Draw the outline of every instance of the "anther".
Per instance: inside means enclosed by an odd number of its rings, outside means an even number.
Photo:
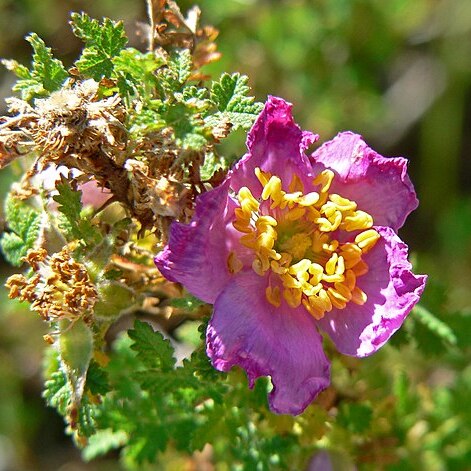
[[[238,273],[243,267],[243,263],[241,261],[233,251],[231,251],[227,259],[227,264],[229,272],[232,274]]]
[[[261,195],[262,199],[266,201],[271,197],[275,200],[279,199],[281,195],[281,179],[276,176],[271,176],[270,180],[266,183],[264,187]]]
[[[266,297],[269,302],[276,307],[280,307],[281,303],[281,292],[279,287],[277,286],[273,288],[270,284],[266,289]]]
[[[363,252],[366,252],[372,248],[376,243],[380,237],[379,233],[373,229],[369,229],[359,234],[355,238],[355,243],[361,248]]]
[[[322,185],[321,190],[322,193],[326,193],[330,188],[333,179],[335,174],[332,170],[326,169],[325,169],[317,175],[313,181],[314,186],[315,185]]]

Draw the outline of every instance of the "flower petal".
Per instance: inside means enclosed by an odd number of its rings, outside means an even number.
[[[364,258],[369,267],[369,273],[359,278],[357,284],[368,296],[367,302],[361,307],[350,302],[344,310],[334,310],[326,315],[319,323],[320,327],[330,336],[341,353],[362,357],[370,355],[379,349],[401,325],[411,310],[418,301],[424,289],[427,276],[423,275],[414,275],[411,271],[411,266],[407,259],[407,247],[391,229],[386,227],[375,227],[381,237],[374,248]]]
[[[228,183],[227,181],[215,189],[200,195],[197,202],[194,216],[190,224],[185,224],[174,222],[170,229],[169,242],[165,249],[156,256],[155,261],[157,267],[165,277],[171,281],[182,283],[189,292],[206,302],[213,303],[231,276],[227,267],[227,258],[233,242],[230,236],[233,232],[229,219],[232,215],[234,202],[228,196]]]
[[[298,414],[324,389],[329,385],[330,366],[322,348],[322,340],[311,317],[303,309],[291,310],[278,309],[268,303],[265,298],[266,278],[257,276],[253,271],[243,271],[234,277],[217,299],[214,308],[214,313],[207,330],[207,352],[214,366],[221,371],[228,371],[236,364],[246,370],[251,388],[258,376],[271,375],[273,389],[269,397],[270,408],[277,413]]]
[[[259,167],[264,171],[277,175],[288,185],[294,172],[302,178],[312,174],[312,166],[304,151],[314,142],[318,139],[318,135],[302,130],[295,122],[292,115],[292,105],[280,98],[269,96],[264,108],[248,135],[247,141],[248,153],[238,162],[230,176],[232,189],[237,192],[240,187],[245,186],[249,187],[255,196],[259,196],[254,190],[261,187],[254,174],[255,167]]]
[[[359,135],[348,132],[338,134],[333,140],[326,143],[313,153],[311,157],[313,164],[320,163],[336,172],[338,176],[332,185],[331,190],[357,202],[360,209],[369,213],[373,216],[376,225],[389,226],[396,230],[402,226],[406,218],[419,204],[412,184],[407,174],[407,160],[402,158],[387,158],[383,157],[370,148]]]

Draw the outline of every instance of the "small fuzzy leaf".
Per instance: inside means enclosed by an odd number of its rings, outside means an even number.
[[[22,259],[26,254],[28,250],[34,247],[41,234],[41,215],[33,209],[22,202],[10,196],[6,199],[5,210],[6,218],[8,225],[12,232],[5,232],[2,236],[0,244],[5,257],[12,265],[19,266],[22,264]]]
[[[91,361],[87,372],[86,385],[87,389],[93,394],[105,395],[110,389],[107,372],[94,361]]]
[[[32,76],[40,80],[45,90],[51,92],[59,89],[68,76],[68,74],[61,61],[52,56],[51,49],[47,47],[42,39],[35,33],[32,33],[25,39],[30,43],[34,50],[33,59],[33,69]]]
[[[186,82],[191,75],[192,65],[192,59],[191,52],[185,48],[184,50],[176,52],[170,59],[168,63],[168,68],[161,70],[159,75],[160,81],[164,91],[164,94],[170,98],[173,94],[173,93],[181,91]]]
[[[65,221],[60,226],[63,231],[72,239],[82,239],[91,244],[98,243],[101,237],[97,229],[92,224],[88,218],[81,216],[82,204],[81,200],[82,192],[79,190],[75,190],[64,180],[57,184],[56,187],[58,194],[52,197],[59,205],[58,210],[64,215]]]
[[[173,356],[174,351],[169,340],[165,339],[161,333],[154,331],[149,324],[136,320],[134,327],[127,333],[134,342],[131,347],[137,354],[140,359],[147,367],[154,368],[164,371],[173,370],[175,363],[175,359]]]
[[[122,21],[116,22],[106,18],[101,22],[91,18],[86,13],[71,13],[71,24],[74,34],[85,42],[85,47],[81,56],[75,64],[79,72],[98,81],[104,77],[111,77],[114,68],[113,59],[119,54],[126,44],[127,40]]]
[[[247,95],[250,90],[248,86],[248,77],[237,73],[231,75],[226,73],[223,74],[218,82],[213,82],[211,90],[211,98],[217,108],[218,112],[206,119],[207,124],[214,126],[223,119],[229,122],[233,125],[233,130],[240,128],[247,129],[251,126],[263,107],[261,103],[254,102],[254,98]]]
[[[21,79],[28,80],[32,79],[32,75],[30,70],[25,66],[21,64],[14,60],[2,59],[0,62],[10,71],[14,73],[17,77]]]
[[[217,171],[222,170],[227,170],[229,166],[228,163],[224,157],[217,156],[213,153],[209,153],[205,155],[204,165],[200,169],[201,180],[204,181],[210,180]]]
[[[67,411],[67,407],[70,401],[72,393],[67,381],[67,377],[61,370],[53,371],[49,379],[45,380],[45,388],[43,392],[43,396],[49,406],[56,408],[61,415],[65,416]]]
[[[85,461],[90,461],[100,456],[104,455],[111,450],[116,449],[124,445],[128,439],[127,434],[123,431],[118,431],[116,432],[111,429],[103,429],[105,430],[100,430],[89,438],[87,445],[82,452],[82,456]]]

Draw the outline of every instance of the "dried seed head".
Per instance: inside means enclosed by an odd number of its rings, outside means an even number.
[[[31,303],[31,308],[39,314],[45,321],[57,321],[63,319],[74,321],[81,318],[86,322],[90,321],[97,298],[97,289],[91,281],[85,266],[73,259],[69,247],[65,247],[62,251],[48,257],[44,249],[30,250],[24,260],[33,268],[34,275],[28,279],[22,275],[13,275],[7,280],[6,287],[10,290],[9,297],[14,298]]]

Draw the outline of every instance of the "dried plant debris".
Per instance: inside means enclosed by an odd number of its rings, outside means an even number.
[[[72,15],[72,30],[85,44],[82,54],[68,72],[37,35],[30,35],[28,39],[34,50],[32,70],[13,61],[4,61],[5,65],[20,78],[14,88],[21,93],[21,98],[9,98],[8,103],[10,116],[0,118],[0,169],[22,156],[30,156],[34,161],[15,190],[16,197],[25,199],[39,193],[34,177],[52,166],[70,168],[67,178],[81,184],[91,180],[111,195],[106,204],[117,202],[122,205],[128,215],[138,221],[141,235],[154,230],[164,243],[172,220],[189,221],[196,196],[222,180],[228,165],[218,154],[216,145],[234,129],[251,125],[261,107],[248,94],[247,79],[237,74],[225,75],[208,87],[201,80],[200,67],[219,57],[214,41],[218,33],[212,27],[199,27],[200,10],[194,7],[185,18],[174,1],[159,1],[148,2],[152,36],[150,52],[141,52],[126,46],[127,41],[122,24],[106,19],[100,22],[83,13]],[[218,161],[217,167],[212,167],[212,161]]]

